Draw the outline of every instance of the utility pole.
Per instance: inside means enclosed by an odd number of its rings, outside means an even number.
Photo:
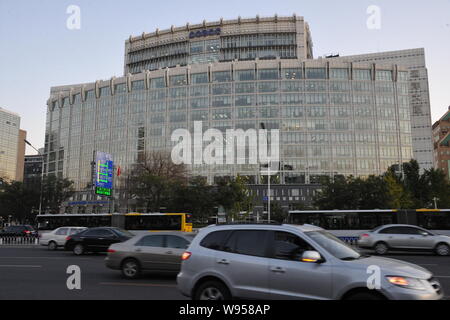
[[[41,156],[41,179],[40,192],[39,211],[39,215],[43,214],[42,213],[43,192],[43,187],[44,169],[44,155],[37,149],[28,141],[25,139],[24,138],[24,142],[36,151],[39,153],[37,154]]]
[[[270,224],[271,218],[271,163],[269,155],[269,139],[267,131],[266,131],[267,147],[268,172],[267,176],[268,184],[268,190],[267,194],[268,202],[268,221]],[[266,129],[265,124],[263,123],[260,124],[262,130],[266,130]]]
[[[437,201],[441,200],[440,199],[436,197],[433,198],[433,199],[435,207],[435,209],[438,209]]]

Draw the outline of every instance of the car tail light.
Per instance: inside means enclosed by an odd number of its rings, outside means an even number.
[[[23,232],[26,234],[30,234],[32,232],[27,230]]]
[[[71,236],[67,236],[66,238],[66,242],[67,241],[71,240]]]
[[[116,250],[110,249],[109,250],[108,248],[107,253],[116,253]]]
[[[182,255],[181,259],[183,260],[181,261],[185,261],[189,259],[192,255],[192,253],[190,252],[184,252]]]
[[[361,238],[367,238],[371,236],[368,234],[363,234],[362,233]]]

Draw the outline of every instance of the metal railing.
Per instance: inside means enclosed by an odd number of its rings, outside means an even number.
[[[0,234],[0,246],[29,245],[38,245],[39,243],[39,237],[37,236],[1,236]]]

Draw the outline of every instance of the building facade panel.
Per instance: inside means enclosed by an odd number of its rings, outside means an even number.
[[[0,177],[10,181],[16,180],[20,182],[23,178],[23,169],[19,167],[21,163],[23,167],[23,159],[25,146],[21,142],[21,138],[24,138],[24,133],[20,129],[20,116],[14,113],[1,108],[0,109]]]
[[[431,169],[434,165],[432,133],[431,107],[429,90],[428,71],[426,67],[425,54],[424,49],[410,49],[404,50],[367,54],[338,57],[333,58],[333,60],[383,64],[396,64],[408,68],[409,72],[409,79],[408,88],[411,106],[412,140],[413,138],[414,157],[419,163],[422,169]],[[406,90],[406,88],[401,89]]]
[[[174,68],[105,81],[61,91],[56,87],[49,102],[49,119],[46,173],[64,176],[75,181],[77,190],[88,190],[91,183],[91,162],[95,150],[111,153],[124,173],[146,152],[159,151],[171,152],[175,143],[170,140],[175,129],[188,129],[192,134],[195,122],[201,122],[204,131],[209,128],[220,129],[225,136],[227,129],[258,129],[263,122],[268,129],[280,129],[280,158],[283,170],[272,179],[277,184],[318,184],[322,176],[348,175],[365,176],[382,174],[389,166],[407,161],[412,157],[412,148],[408,93],[404,88],[407,83],[407,69],[360,64],[319,61],[280,60],[272,61],[258,60],[254,62],[228,62],[195,67],[195,72],[189,67]],[[224,176],[246,175],[253,184],[265,184],[268,178],[260,174],[260,165],[244,164],[193,165],[189,167],[191,175],[207,177],[209,184]]]

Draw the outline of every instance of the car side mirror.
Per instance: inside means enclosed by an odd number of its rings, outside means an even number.
[[[319,252],[315,251],[305,251],[302,256],[301,261],[307,263],[319,263],[323,261],[323,260]]]

